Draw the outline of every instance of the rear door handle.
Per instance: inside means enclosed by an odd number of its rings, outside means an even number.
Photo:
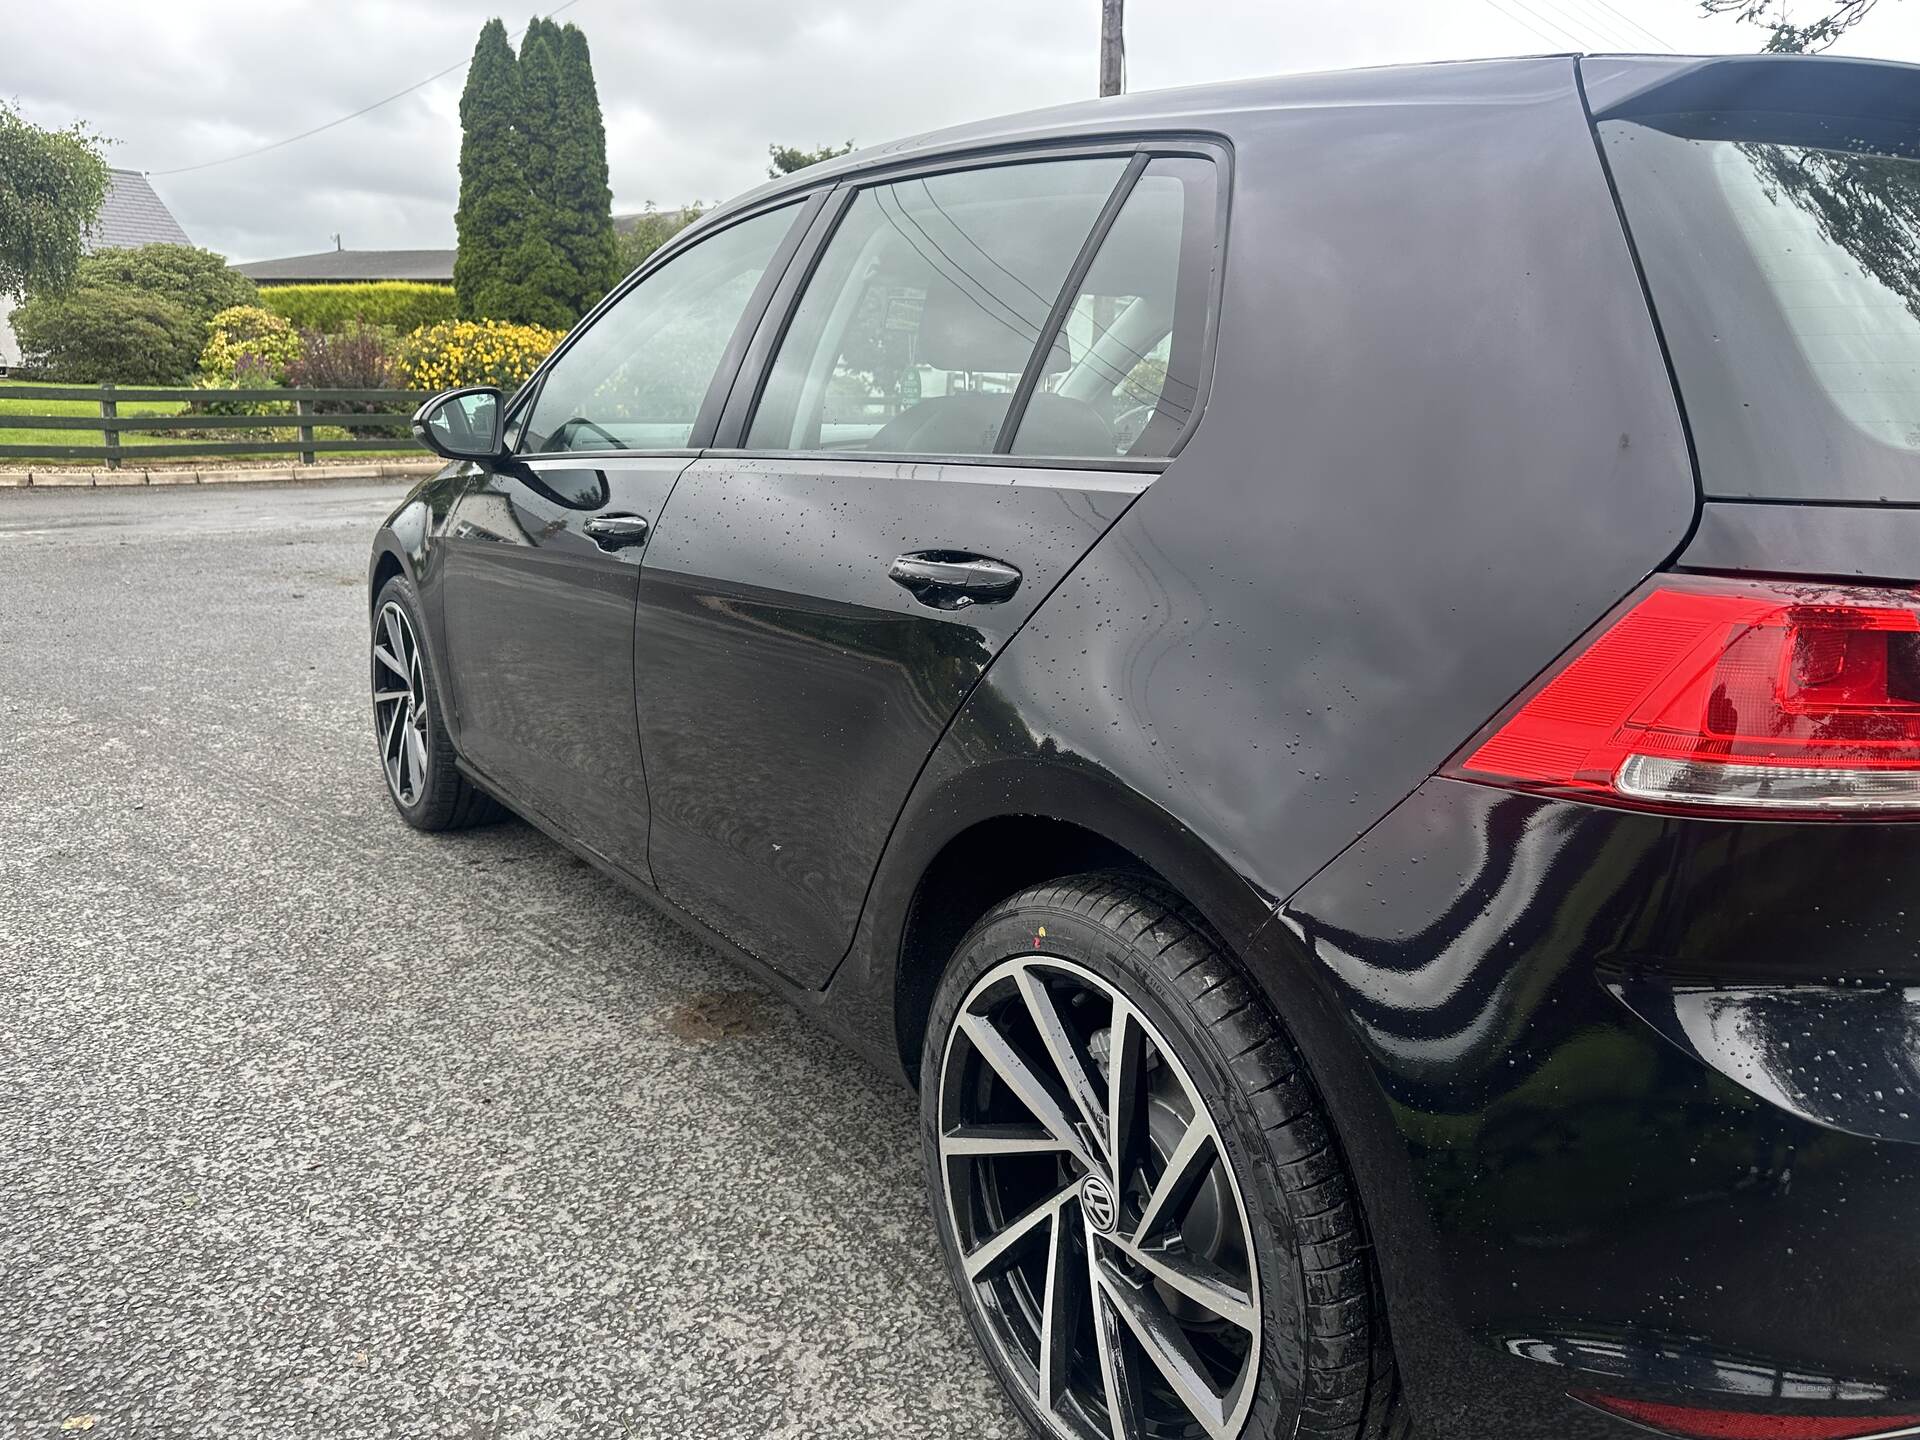
[[[602,550],[615,551],[626,547],[644,543],[649,531],[649,522],[643,517],[631,514],[615,513],[594,516],[586,521],[583,528]]]
[[[1017,569],[996,559],[963,552],[945,551],[926,551],[909,553],[896,558],[888,568],[889,578],[909,591],[920,602],[936,609],[954,610],[980,603],[997,603],[1012,597],[1023,578]]]

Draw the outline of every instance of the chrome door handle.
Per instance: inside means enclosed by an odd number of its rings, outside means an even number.
[[[606,514],[594,516],[586,521],[583,528],[601,549],[611,551],[643,543],[649,532],[649,523],[644,517],[630,514]]]
[[[996,603],[1008,599],[1018,590],[1022,577],[1018,569],[993,558],[953,551],[929,551],[904,554],[889,565],[888,577],[914,595],[917,600],[933,608],[953,610],[979,603]]]

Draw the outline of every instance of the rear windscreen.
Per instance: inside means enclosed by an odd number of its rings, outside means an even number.
[[[1666,339],[1698,454],[1703,488],[1709,496],[1920,502],[1920,126],[1822,116],[1707,112],[1603,120],[1598,128]]]

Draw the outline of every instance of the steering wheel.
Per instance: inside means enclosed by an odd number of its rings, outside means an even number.
[[[616,436],[602,426],[584,417],[577,416],[568,419],[559,429],[559,433],[567,435],[569,443],[567,449],[581,448],[572,443],[575,429],[593,433],[608,442],[607,448],[616,449],[625,449],[629,448]]]
[[[1150,402],[1129,407],[1116,416],[1112,423],[1118,451],[1123,455],[1130,452],[1156,413],[1158,407]]]

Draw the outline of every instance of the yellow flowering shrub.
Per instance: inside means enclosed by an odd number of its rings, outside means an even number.
[[[392,357],[396,381],[411,390],[434,391],[470,385],[493,385],[509,392],[522,384],[566,333],[538,326],[486,320],[445,322],[418,328],[402,339]]]
[[[209,338],[200,356],[200,370],[206,381],[217,387],[263,387],[284,383],[286,369],[301,353],[301,340],[289,320],[258,306],[240,305],[220,310],[209,323]]]

